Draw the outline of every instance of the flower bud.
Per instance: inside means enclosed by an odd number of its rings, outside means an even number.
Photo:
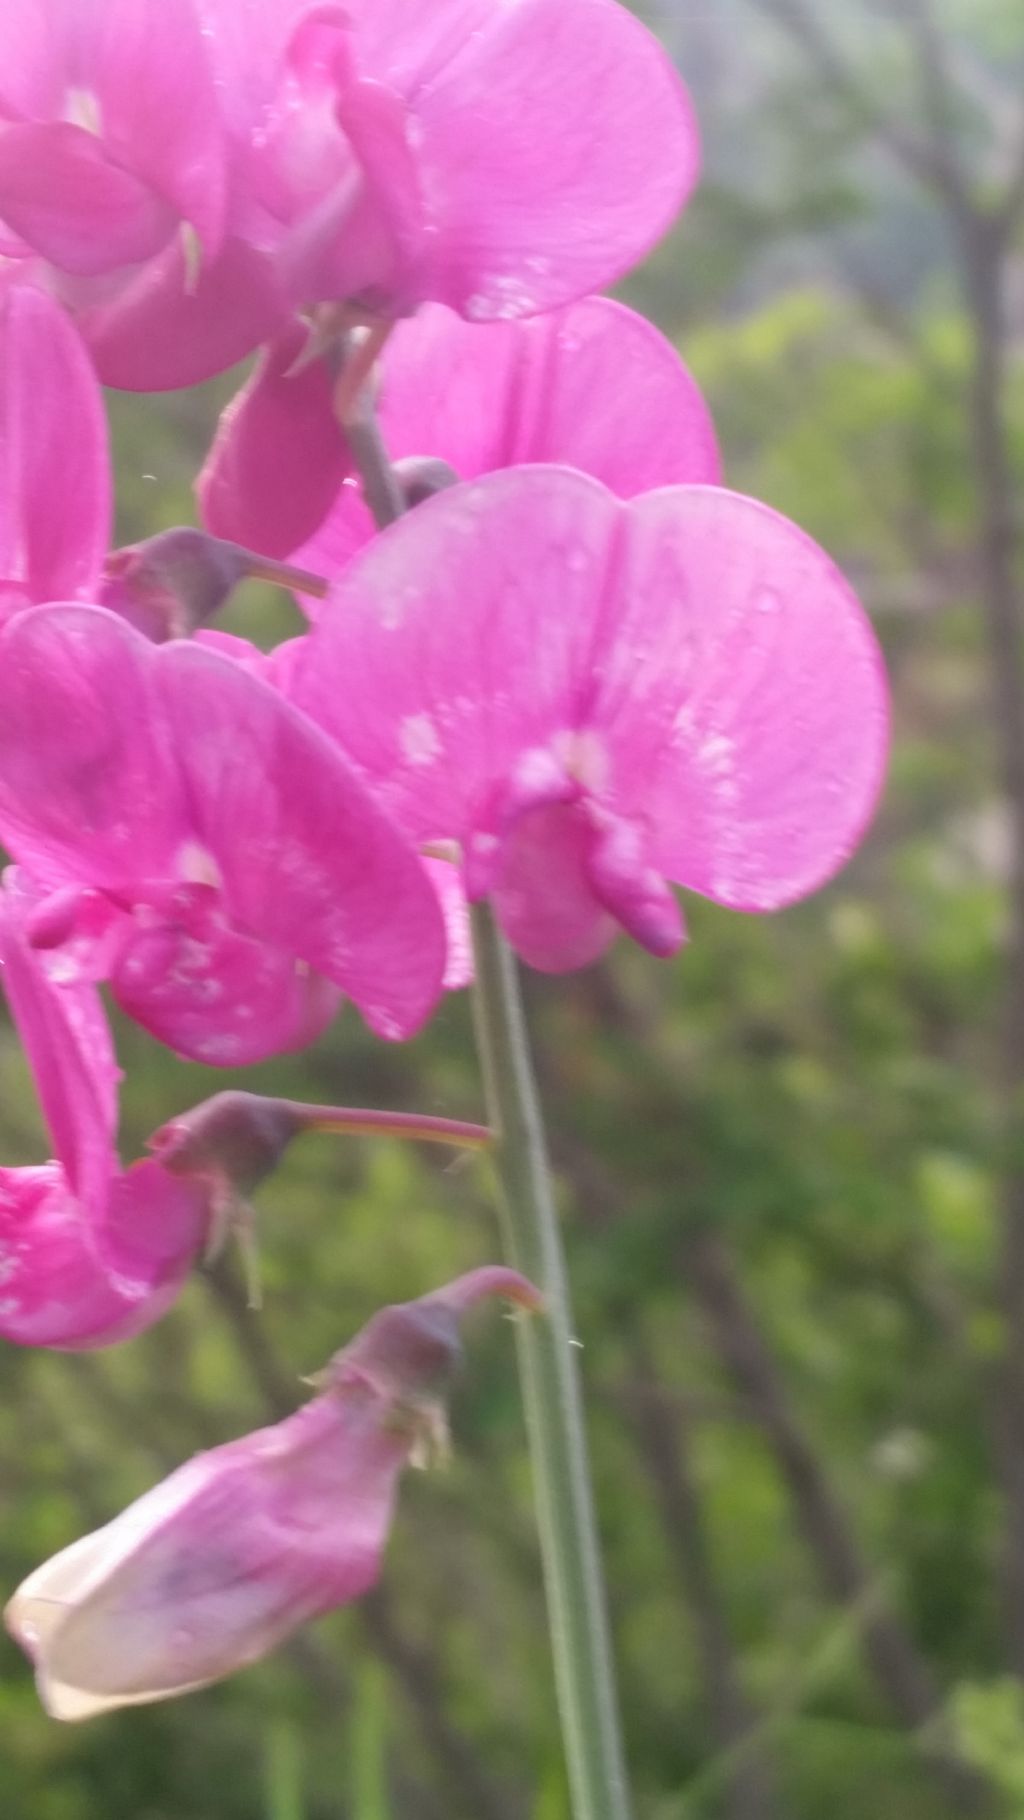
[[[116,550],[107,559],[102,601],[156,643],[190,635],[216,613],[250,571],[248,553],[238,546],[194,528],[178,526],[135,545]]]

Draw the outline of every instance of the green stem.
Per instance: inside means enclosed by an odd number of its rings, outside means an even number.
[[[519,1362],[530,1447],[558,1698],[575,1820],[628,1820],[630,1807],[585,1434],[583,1408],[564,1257],[515,961],[486,905],[472,911],[476,968],[475,1005],[477,1041],[492,1123],[497,1133],[494,1154],[502,1189],[504,1241],[508,1263],[534,1281],[545,1295],[546,1313],[517,1323]]]

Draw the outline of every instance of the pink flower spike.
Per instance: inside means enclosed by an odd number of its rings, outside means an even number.
[[[534,1289],[513,1271],[482,1269],[417,1302],[382,1310],[326,1370],[323,1393],[283,1422],[194,1458],[103,1528],[71,1545],[29,1576],[5,1610],[6,1626],[34,1662],[39,1693],[46,1710],[58,1720],[80,1720],[120,1706],[145,1703],[193,1691],[262,1658],[301,1623],[357,1599],[379,1576],[401,1472],[435,1437],[443,1417],[440,1400],[458,1355],[457,1318],[484,1295],[502,1295],[530,1308],[540,1303]]]
[[[463,480],[522,463],[561,462],[591,474],[625,499],[661,484],[719,482],[720,466],[712,421],[700,392],[672,345],[646,320],[610,298],[593,297],[526,321],[470,325],[441,305],[428,305],[393,330],[382,360],[379,413],[383,437],[393,460],[436,455]],[[200,511],[209,530],[279,557],[301,551],[302,566],[333,577],[374,534],[373,521],[351,473],[352,463],[332,409],[332,377],[322,361],[289,378],[289,369],[302,345],[302,332],[295,327],[264,359],[225,413],[198,484]],[[312,618],[320,609],[304,600]]]
[[[76,332],[57,305],[40,290],[14,282],[0,290],[0,621],[23,606],[58,599],[87,599],[95,595],[110,535],[111,509],[110,469],[105,412],[92,366]]]
[[[887,747],[887,697],[880,657],[869,622],[832,562],[797,527],[759,503],[711,486],[668,487],[623,504],[598,483],[569,470],[535,465],[444,491],[377,538],[347,569],[289,674],[294,697],[345,747],[399,825],[417,843],[457,842],[471,899],[491,893],[508,934],[531,964],[558,971],[595,957],[618,922],[657,955],[672,952],[684,931],[665,881],[684,885],[736,910],[774,910],[815,890],[845,862],[864,832],[881,784]]]
[[[168,243],[181,223],[188,223],[208,256],[216,253],[223,230],[225,195],[225,148],[209,58],[192,0],[167,0],[158,8],[139,0],[5,0],[0,16],[0,217],[40,255],[66,274],[96,275],[149,259]]]
[[[0,1170],[0,1256],[3,1262],[0,1335],[11,1342],[68,1349],[90,1348],[120,1341],[152,1324],[172,1302],[205,1242],[208,1220],[205,1190],[170,1175],[156,1163],[146,1162],[122,1175],[115,1150],[117,1070],[103,1013],[94,987],[80,982],[57,983],[46,960],[26,939],[24,925],[39,895],[15,870],[8,870],[0,897],[0,962],[7,999],[25,1048],[55,1145],[56,1160],[42,1166]]]
[[[442,915],[420,861],[386,818],[345,759],[301,713],[244,666],[190,641],[154,645],[106,609],[53,606],[17,615],[0,638],[0,832],[11,852],[53,893],[74,885],[105,896],[122,932],[112,963],[114,989],[133,1015],[184,1053],[219,1064],[250,1060],[309,1040],[335,1005],[332,984],[353,998],[374,1030],[389,1037],[408,1036],[427,1016],[440,992],[446,952]]]

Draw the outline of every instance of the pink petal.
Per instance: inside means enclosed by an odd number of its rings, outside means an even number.
[[[151,656],[155,648],[115,615],[101,608],[50,605],[16,615],[0,636],[0,831],[11,853],[41,884],[56,887],[73,881],[117,893],[143,879],[176,877],[180,852],[190,835],[190,820],[171,735],[153,679]]]
[[[296,375],[289,372],[307,341],[307,329],[294,322],[266,349],[246,384],[225,411],[196,488],[203,522],[211,532],[266,554],[285,557],[314,531],[328,512],[351,469],[351,458],[332,409],[332,382],[326,363],[317,359]]]
[[[241,926],[304,960],[344,989],[379,1035],[409,1035],[424,1020],[439,996],[445,961],[445,936],[437,901],[420,865],[345,762],[315,728],[277,693],[226,659],[194,645],[175,644],[156,650],[163,696],[191,793],[196,834],[216,857],[228,909]]]
[[[593,297],[527,321],[468,324],[442,305],[428,305],[395,329],[386,349],[382,371],[380,417],[385,442],[393,459],[430,454],[444,459],[463,480],[522,462],[562,462],[595,476],[623,498],[673,482],[718,482],[720,466],[712,421],[699,390],[671,344],[645,319],[610,299]],[[358,489],[339,489],[333,511],[296,555],[302,566],[335,577],[375,529]],[[323,509],[312,471],[307,471],[308,528]],[[271,436],[254,423],[267,465],[271,460]],[[330,407],[326,384],[319,402],[323,436]],[[289,472],[301,469],[297,441]],[[241,539],[270,552],[270,543]]]
[[[226,152],[218,92],[214,84],[208,41],[203,36],[194,0],[162,0],[158,7],[149,0],[101,0],[91,8],[88,54],[103,140],[108,152],[149,185],[181,221],[191,224],[207,257],[216,253],[222,237],[226,196]]]
[[[0,213],[6,223],[38,253],[66,272],[92,276],[148,259],[166,243],[176,224],[171,207],[134,174],[109,160],[99,140],[78,126],[65,123],[44,124],[26,123],[0,128]]]
[[[523,468],[457,487],[422,505],[364,549],[339,579],[313,633],[293,663],[289,686],[294,698],[333,736],[372,780],[379,799],[413,840],[456,839],[494,830],[500,792],[525,753],[546,750],[559,734],[576,725],[589,682],[598,592],[604,574],[614,513],[612,498],[596,483],[562,470]]]
[[[433,206],[437,238],[431,272],[421,292],[477,320],[536,314],[608,284],[643,256],[668,228],[697,176],[697,135],[686,94],[660,45],[626,9],[608,0],[522,0],[514,6],[484,8],[461,1],[435,8],[436,17],[409,30],[408,9],[394,4],[370,7],[365,3],[356,12],[359,61],[368,74],[383,75],[376,62],[388,43],[388,80],[409,97],[419,128],[422,185]]]
[[[111,531],[110,473],[105,412],[91,363],[63,311],[40,290],[15,283],[0,292],[0,615],[32,602],[89,597],[96,589]]]
[[[262,250],[230,237],[215,258],[201,262],[197,281],[192,282],[179,236],[110,300],[76,309],[81,331],[93,355],[100,378],[106,384],[129,390],[163,390],[195,385],[234,364],[276,333],[289,311],[271,260]]]
[[[667,876],[736,910],[776,909],[814,891],[842,866],[862,837],[881,789],[888,747],[888,705],[884,672],[873,630],[850,587],[824,552],[794,524],[757,502],[715,488],[666,489],[636,502],[630,540],[604,637],[600,684],[591,712],[616,754],[616,790],[624,801],[643,803],[652,833],[652,859]]]

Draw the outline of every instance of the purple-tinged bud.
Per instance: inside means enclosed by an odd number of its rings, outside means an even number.
[[[117,613],[156,644],[189,636],[207,623],[226,602],[240,582],[248,578],[260,579],[316,597],[325,595],[327,584],[314,576],[193,527],[175,527],[135,545],[115,550],[106,561],[102,603]]]
[[[6,1626],[32,1659],[42,1704],[56,1719],[79,1720],[116,1707],[150,1702],[200,1688],[265,1655],[298,1625],[362,1595],[378,1578],[401,1472],[437,1433],[439,1378],[446,1377],[457,1352],[456,1318],[483,1296],[502,1295],[529,1309],[541,1305],[535,1288],[516,1273],[496,1267],[475,1271],[417,1302],[381,1311],[334,1360],[324,1377],[328,1388],[287,1420],[194,1458],[103,1528],[71,1545],[30,1575],[5,1610]]]
[[[459,475],[449,463],[437,457],[429,456],[408,456],[396,460],[392,465],[408,509],[413,508],[459,482]]]

